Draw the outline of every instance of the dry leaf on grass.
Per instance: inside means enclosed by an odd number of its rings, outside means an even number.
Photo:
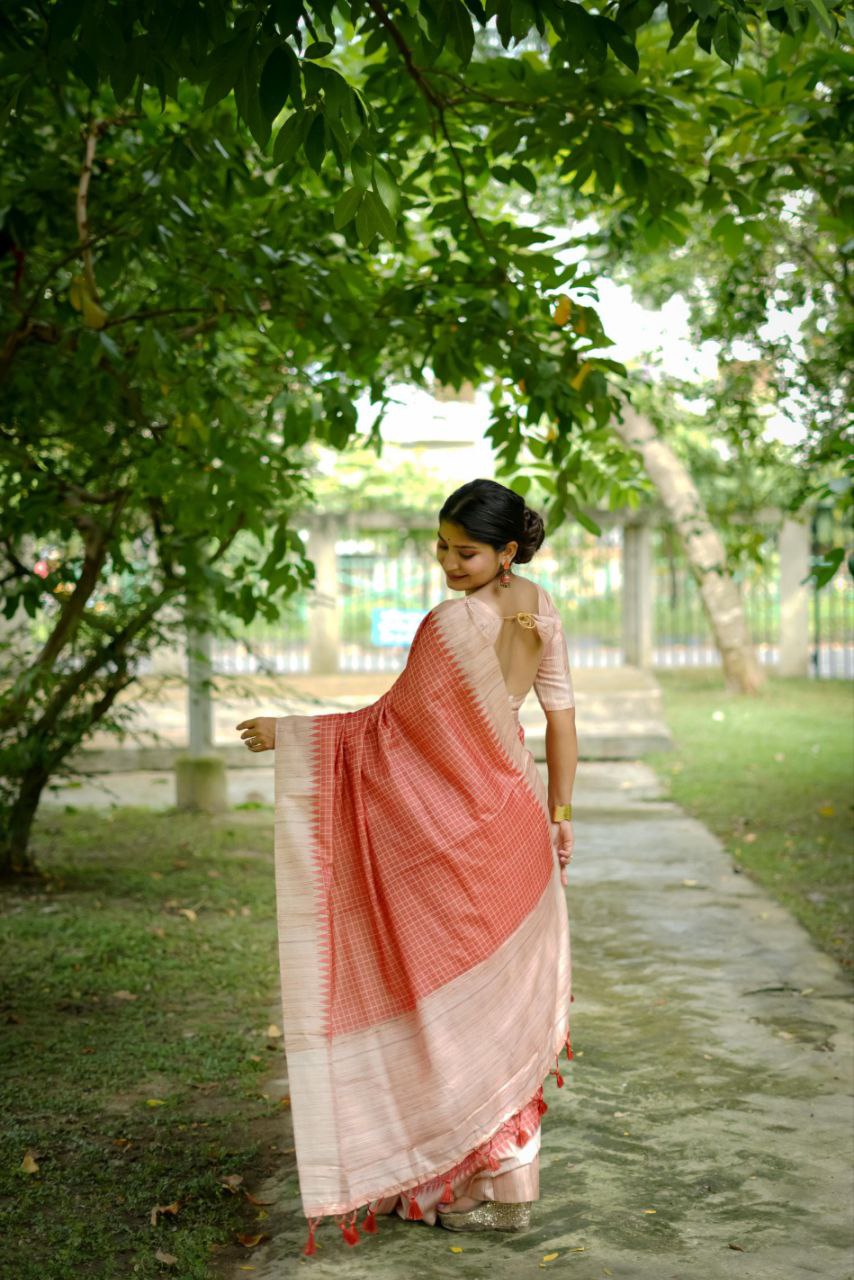
[[[269,1238],[264,1232],[256,1235],[243,1234],[237,1236],[238,1242],[246,1248],[253,1248],[263,1241]]]
[[[174,1265],[178,1260],[176,1256],[166,1252],[164,1250],[158,1249],[155,1253],[155,1258],[160,1262],[166,1265]]]
[[[197,919],[197,915],[196,911],[190,908],[180,908],[178,912],[191,922],[195,922]]]
[[[237,1174],[229,1174],[220,1180],[220,1185],[234,1194],[236,1194],[240,1185],[243,1181],[243,1175]]]
[[[20,1167],[21,1171],[31,1174],[39,1172],[39,1165],[35,1157],[35,1151],[29,1150],[24,1153]]]
[[[271,1039],[282,1037],[282,1030],[275,1024],[271,1024],[267,1027],[266,1036]]]
[[[175,1201],[168,1205],[156,1205],[152,1207],[150,1214],[150,1222],[151,1226],[156,1226],[159,1216],[168,1213],[174,1215],[178,1213],[180,1206],[180,1201]]]

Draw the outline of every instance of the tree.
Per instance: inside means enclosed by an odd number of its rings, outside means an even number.
[[[216,626],[267,611],[313,576],[288,516],[305,495],[300,450],[312,439],[343,449],[355,430],[355,399],[369,391],[381,426],[386,384],[392,380],[489,381],[493,388],[493,440],[508,470],[526,447],[541,461],[551,527],[602,493],[636,499],[637,469],[607,430],[626,380],[624,366],[598,353],[609,345],[595,309],[582,300],[590,282],[556,260],[549,234],[506,216],[501,184],[536,190],[535,165],[576,175],[594,154],[598,182],[658,163],[651,120],[667,120],[669,90],[640,79],[633,33],[656,20],[653,6],[622,5],[613,19],[577,5],[409,8],[162,4],[105,7],[90,0],[60,0],[37,9],[15,2],[4,10],[2,84],[9,118],[0,159],[7,199],[2,228],[4,315],[0,368],[4,396],[0,457],[7,619],[26,614],[47,624],[42,640],[20,626],[5,638],[0,703],[0,870],[26,870],[30,825],[43,785],[97,723],[116,723],[115,697],[132,680],[136,662],[188,614],[206,610]],[[667,161],[658,166],[665,192],[638,176],[628,198],[636,217],[647,220],[691,206],[696,193]],[[716,0],[703,0],[696,40],[734,58],[732,13]],[[700,12],[674,3],[667,21],[688,31]],[[806,10],[787,0],[772,23],[798,26]],[[765,21],[765,11],[744,7],[736,20],[750,31]],[[33,573],[34,552],[48,544],[58,552]],[[472,13],[480,25],[497,21],[499,46],[489,25],[473,43]],[[240,134],[234,109],[253,135]],[[578,296],[556,295],[571,282]]]

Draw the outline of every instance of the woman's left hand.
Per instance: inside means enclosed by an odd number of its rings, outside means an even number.
[[[243,730],[241,737],[250,751],[257,752],[275,749],[275,733],[276,717],[255,717],[245,720],[236,726],[236,730]]]

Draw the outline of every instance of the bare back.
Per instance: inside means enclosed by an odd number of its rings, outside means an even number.
[[[502,588],[491,582],[467,595],[469,599],[490,610],[498,620],[494,627],[496,634],[494,647],[508,693],[511,697],[522,698],[529,692],[536,679],[543,651],[543,641],[531,615],[543,616],[544,604],[537,583],[513,575],[509,588]]]

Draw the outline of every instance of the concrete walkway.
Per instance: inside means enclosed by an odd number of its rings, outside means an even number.
[[[562,1091],[547,1082],[540,1192],[531,1229],[520,1235],[462,1235],[395,1219],[380,1219],[380,1233],[349,1249],[334,1226],[323,1226],[315,1258],[300,1258],[305,1233],[292,1154],[284,1155],[280,1174],[253,1193],[274,1203],[257,1227],[271,1237],[253,1250],[221,1258],[216,1270],[227,1280],[283,1280],[298,1274],[364,1280],[516,1280],[548,1270],[579,1280],[724,1280],[850,1279],[854,1274],[854,1126],[851,984],[790,916],[731,862],[709,831],[660,797],[653,773],[637,762],[583,762],[576,787],[576,845],[568,891],[573,951],[573,1060]],[[292,1137],[283,1118],[282,1150],[293,1149]],[[283,1072],[271,1087],[287,1092]]]

